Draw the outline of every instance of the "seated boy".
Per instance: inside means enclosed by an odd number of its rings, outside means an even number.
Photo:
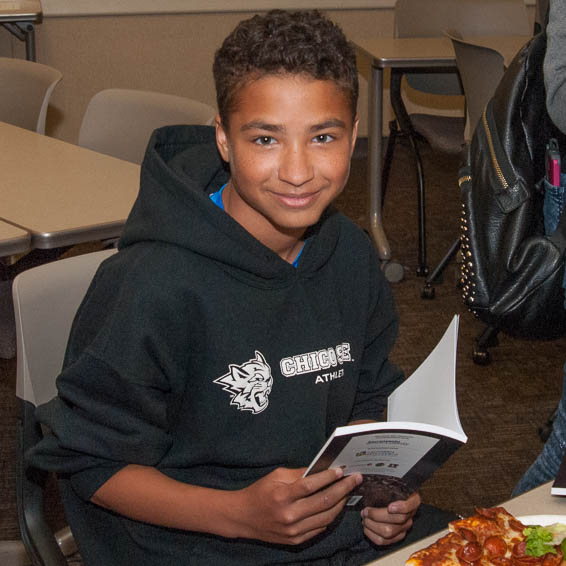
[[[345,510],[346,498],[362,477],[331,470],[302,478],[306,466],[336,426],[380,418],[388,396],[403,377],[387,359],[398,328],[394,304],[372,244],[361,230],[329,206],[346,184],[357,130],[357,74],[354,54],[340,29],[317,12],[274,12],[242,22],[225,41],[215,57],[214,68],[219,113],[215,128],[180,126],[159,129],[151,139],[142,169],[140,192],[120,240],[120,252],[102,264],[74,321],[63,372],[58,379],[58,397],[38,409],[38,416],[53,432],[29,455],[37,466],[57,472],[68,518],[86,565],[93,565],[362,564],[406,536],[420,502],[418,493],[381,509],[367,508],[360,513]],[[423,519],[415,535],[443,526]]]

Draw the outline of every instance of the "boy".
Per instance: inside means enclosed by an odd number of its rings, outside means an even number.
[[[417,493],[384,509],[364,509],[361,514],[343,510],[348,494],[361,480],[359,474],[344,478],[338,469],[302,478],[305,467],[337,425],[380,418],[388,395],[399,383],[402,375],[387,359],[398,327],[393,302],[373,247],[362,231],[328,206],[346,185],[357,129],[357,74],[353,52],[339,28],[316,12],[289,13],[276,11],[241,22],[215,55],[214,69],[219,113],[215,128],[178,126],[158,130],[151,139],[143,166],[140,193],[123,232],[119,253],[102,264],[76,317],[56,398],[38,409],[39,416],[53,431],[30,456],[38,466],[58,472],[67,515],[86,565],[329,564],[360,564],[379,554],[376,545],[389,545],[404,538],[420,501]]]

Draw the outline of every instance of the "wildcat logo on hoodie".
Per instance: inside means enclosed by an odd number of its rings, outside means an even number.
[[[269,403],[268,397],[271,392],[273,384],[273,379],[270,367],[261,353],[258,351],[255,352],[256,357],[247,361],[241,365],[229,364],[229,372],[214,380],[214,382],[222,386],[231,396],[230,404],[235,406],[242,411],[250,411],[255,414],[257,414],[265,410]]]

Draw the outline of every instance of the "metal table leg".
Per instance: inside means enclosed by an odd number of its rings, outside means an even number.
[[[35,31],[34,26],[31,22],[21,22],[13,23],[7,22],[1,24],[11,33],[20,40],[25,42],[26,48],[26,59],[30,61],[36,61]]]
[[[368,171],[369,177],[370,201],[369,205],[370,211],[370,229],[387,279],[392,282],[398,282],[404,278],[404,267],[397,262],[391,260],[391,250],[383,228],[382,213],[382,176],[383,172],[382,139],[383,111],[382,107],[383,91],[383,69],[372,66],[371,81],[369,88],[369,130],[368,134],[369,140],[369,166]]]

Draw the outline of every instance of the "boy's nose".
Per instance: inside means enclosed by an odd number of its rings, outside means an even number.
[[[279,164],[279,178],[285,182],[295,186],[300,186],[311,180],[314,175],[314,168],[307,150],[295,147],[289,149],[282,154],[282,158]]]

